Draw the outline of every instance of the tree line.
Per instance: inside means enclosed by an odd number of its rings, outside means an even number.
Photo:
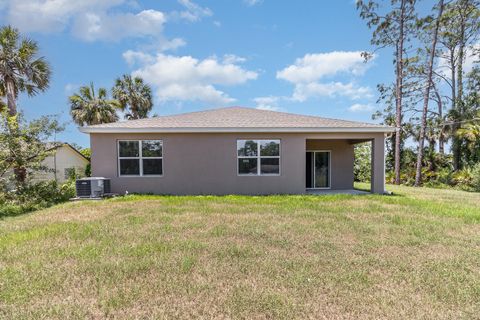
[[[360,16],[372,31],[371,43],[376,51],[386,48],[393,50],[393,69],[395,78],[392,82],[378,85],[379,95],[378,103],[385,107],[374,114],[374,119],[382,119],[383,123],[395,127],[395,132],[387,142],[387,169],[392,172],[391,180],[398,185],[410,178],[417,187],[427,178],[428,173],[440,167],[450,167],[454,172],[475,166],[480,162],[480,69],[479,65],[480,53],[479,33],[480,27],[480,0],[440,0],[430,3],[433,7],[426,13],[421,12],[429,2],[417,0],[357,0],[357,8]],[[373,52],[364,53],[366,60],[372,58]],[[447,153],[446,146],[450,146],[451,154]],[[408,147],[408,143],[417,145],[413,148]]]

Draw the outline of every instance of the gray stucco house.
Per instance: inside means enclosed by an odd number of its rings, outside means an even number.
[[[393,132],[393,128],[379,125],[239,107],[228,107],[197,112],[89,126],[80,128],[82,132],[90,134],[92,175],[111,178],[112,192],[120,193],[129,192],[164,194],[303,194],[312,190],[325,189],[340,190],[353,189],[354,144],[363,142],[372,141],[372,193],[383,193],[385,176],[384,144],[385,136]]]

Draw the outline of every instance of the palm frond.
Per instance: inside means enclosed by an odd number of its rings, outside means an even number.
[[[90,88],[90,86],[81,86],[79,89],[79,96],[80,96],[85,100],[93,100],[94,98],[94,97]]]
[[[108,94],[107,91],[107,89],[103,88],[99,88],[98,91],[98,99],[106,99]]]
[[[38,44],[33,40],[26,38],[22,40],[18,49],[19,58],[26,62],[30,61],[38,52]]]
[[[79,89],[79,93],[73,95],[69,97],[71,112],[70,112],[74,122],[81,126],[86,125],[92,125],[117,121],[118,117],[117,110],[122,108],[119,101],[115,99],[108,99],[108,91],[104,88],[99,88],[96,93],[93,83],[88,86],[83,86]]]
[[[4,51],[8,52],[12,52],[15,48],[18,41],[20,37],[19,31],[11,26],[5,26],[0,29],[0,46],[2,47]]]

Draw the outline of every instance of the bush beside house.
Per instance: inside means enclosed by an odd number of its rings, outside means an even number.
[[[75,196],[75,181],[71,180],[63,184],[58,184],[53,180],[49,180],[30,184],[19,190],[0,192],[0,218],[8,216],[13,216],[41,209],[66,201]]]

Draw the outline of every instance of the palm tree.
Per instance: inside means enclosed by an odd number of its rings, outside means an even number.
[[[92,125],[113,122],[118,120],[117,110],[122,108],[117,100],[108,99],[107,89],[103,88],[99,88],[97,94],[95,94],[95,89],[92,82],[89,86],[84,86],[80,87],[79,92],[69,97],[71,109],[71,115],[75,123],[81,126],[88,125]]]
[[[479,112],[478,117],[479,118],[474,118],[471,122],[464,124],[459,130],[458,128],[457,134],[459,137],[467,140],[468,147],[473,150],[478,142],[480,142],[480,114]]]
[[[138,77],[133,78],[129,75],[124,75],[120,78],[116,79],[115,85],[112,89],[113,97],[119,101],[123,110],[129,109],[125,116],[126,119],[136,119],[147,118],[149,112],[153,109],[152,96],[152,91],[149,85],[145,84],[142,78]]]
[[[50,66],[43,57],[37,57],[38,51],[38,46],[36,42],[27,38],[21,38],[19,31],[11,26],[0,27],[0,83],[2,83],[2,90],[6,97],[9,115],[13,116],[17,114],[16,102],[19,92],[26,92],[29,96],[33,96],[40,92],[45,91],[48,87],[51,74]]]

